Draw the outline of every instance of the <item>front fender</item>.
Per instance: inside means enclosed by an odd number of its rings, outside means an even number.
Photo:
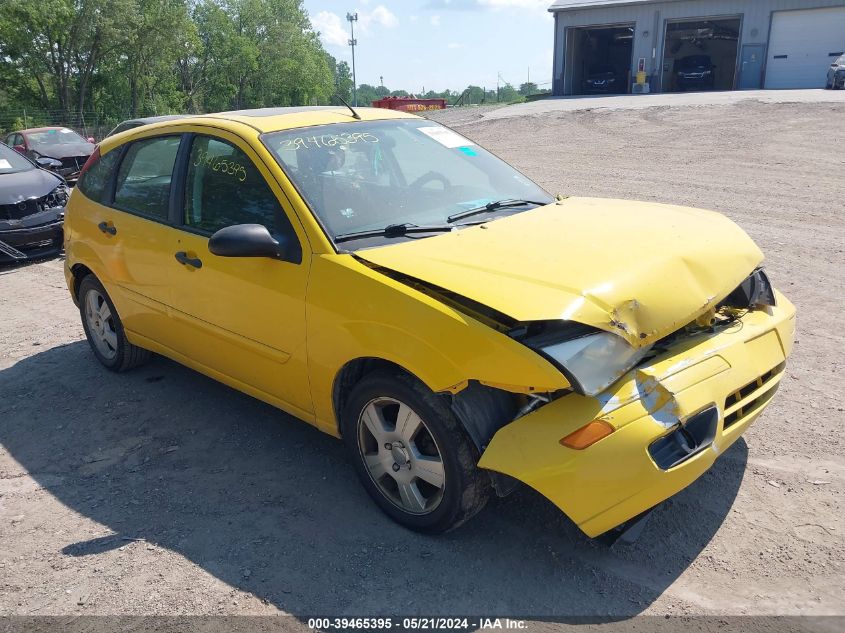
[[[314,259],[308,291],[308,324],[309,370],[317,424],[323,431],[338,434],[332,397],[334,381],[342,367],[350,361],[361,358],[379,358],[399,365],[414,375],[435,392],[459,392],[471,380],[526,393],[555,391],[569,386],[564,376],[548,362],[533,351],[467,315],[362,264],[350,255],[324,255]]]

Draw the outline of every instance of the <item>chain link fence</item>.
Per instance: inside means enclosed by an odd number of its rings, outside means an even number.
[[[111,112],[107,113],[96,110],[69,113],[64,110],[25,109],[0,110],[0,133],[4,137],[9,132],[36,127],[47,126],[60,126],[72,129],[86,138],[91,137],[98,141],[105,137],[109,131],[122,121],[143,116],[154,116],[154,113],[133,115],[128,112]]]

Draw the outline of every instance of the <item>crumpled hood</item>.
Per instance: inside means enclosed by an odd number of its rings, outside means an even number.
[[[519,321],[569,319],[620,335],[638,348],[670,334],[709,310],[738,286],[763,260],[763,254],[740,227],[718,213],[662,204],[591,198],[573,198],[481,225],[429,238],[358,251],[359,258],[470,298]]]
[[[60,160],[67,157],[86,156],[90,156],[95,149],[96,145],[86,142],[79,143],[43,144],[32,144],[32,149],[39,153],[40,155],[53,158]]]
[[[32,169],[26,171],[8,174],[0,174],[0,204],[14,204],[32,198],[39,198],[48,194],[60,184],[63,180],[58,176],[42,169]]]

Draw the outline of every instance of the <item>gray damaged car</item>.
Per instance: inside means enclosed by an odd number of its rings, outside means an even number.
[[[63,224],[65,207],[69,198],[69,190],[64,179],[55,173],[47,170],[0,142],[0,263],[15,262],[57,254],[63,247]]]

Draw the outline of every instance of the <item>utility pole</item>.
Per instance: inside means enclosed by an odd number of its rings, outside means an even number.
[[[347,13],[346,19],[350,22],[351,33],[351,37],[348,41],[352,51],[352,63],[353,85],[353,106],[357,108],[357,88],[355,64],[355,46],[357,45],[357,41],[354,36],[354,22],[358,21],[358,14],[357,13]]]

